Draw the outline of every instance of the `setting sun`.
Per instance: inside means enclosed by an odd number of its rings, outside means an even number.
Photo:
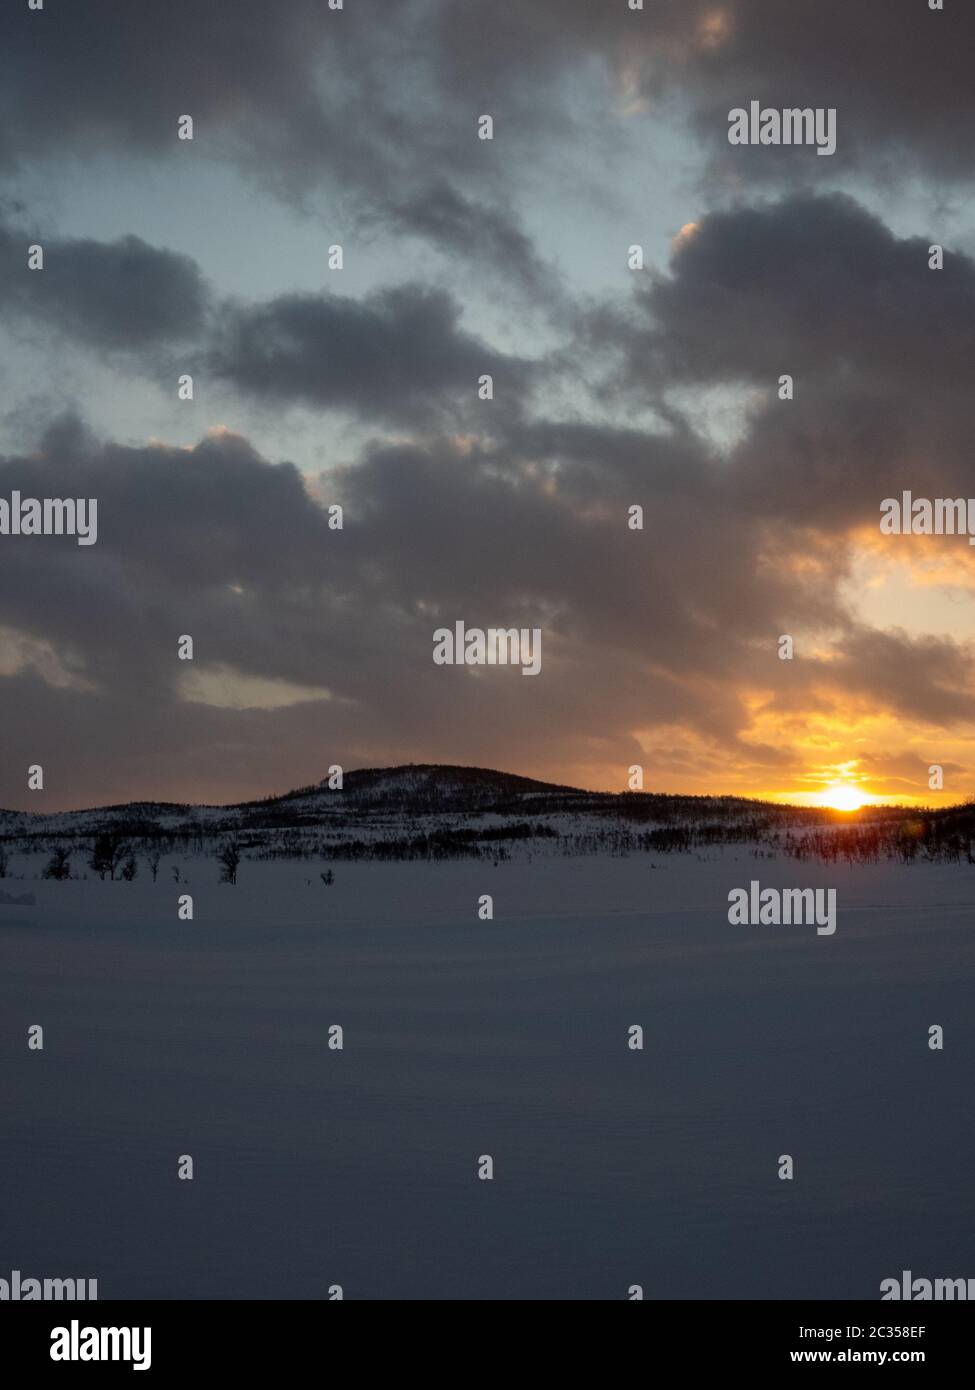
[[[864,793],[856,786],[849,784],[834,784],[824,790],[821,794],[821,804],[842,811],[857,811],[870,800],[869,795]]]

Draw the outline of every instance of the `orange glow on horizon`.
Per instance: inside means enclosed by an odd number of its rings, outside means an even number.
[[[871,802],[870,794],[863,791],[855,785],[835,783],[818,794],[821,805],[842,811],[852,812]]]

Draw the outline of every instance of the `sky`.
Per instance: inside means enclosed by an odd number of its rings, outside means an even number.
[[[925,0],[647,0],[375,0],[45,0],[40,11],[16,0],[0,15],[0,495],[98,498],[98,542],[80,547],[71,536],[0,536],[0,806],[44,811],[141,799],[226,803],[316,782],[329,768],[439,762],[491,767],[573,785],[622,791],[639,765],[645,790],[818,800],[841,784],[872,800],[946,805],[975,794],[975,551],[963,536],[883,535],[878,524],[886,497],[975,497],[970,400],[975,349],[975,105],[970,83],[975,7],[955,0],[934,11]],[[540,630],[541,669],[434,664],[434,631],[456,624]],[[728,143],[730,110],[761,106],[836,109],[836,150]],[[44,269],[28,270],[28,248],[40,245]]]

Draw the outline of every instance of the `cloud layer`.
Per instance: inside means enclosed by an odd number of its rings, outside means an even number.
[[[935,497],[972,492],[968,393],[975,343],[975,262],[949,243],[943,271],[928,269],[929,233],[906,234],[866,206],[878,181],[917,178],[933,197],[965,197],[975,113],[966,72],[975,19],[967,6],[939,14],[908,1],[675,0],[638,11],[580,1],[400,0],[330,11],[317,0],[245,0],[141,5],[98,0],[52,12],[9,11],[0,52],[0,305],[16,371],[20,349],[110,372],[121,397],[173,399],[176,372],[193,372],[198,401],[160,443],[128,428],[89,430],[83,396],[0,462],[0,494],[98,497],[99,544],[83,551],[66,538],[0,538],[0,676],[5,712],[0,804],[44,808],[145,796],[229,800],[311,780],[332,762],[460,761],[616,787],[632,762],[646,763],[649,784],[700,791],[802,789],[815,769],[858,762],[882,792],[923,797],[928,757],[952,768],[958,796],[971,767],[973,553],[960,539],[879,538],[879,502],[905,488]],[[268,253],[282,280],[268,292],[219,293],[206,262],[130,232],[68,236],[19,197],[77,161],[122,185],[135,166],[177,181],[178,161],[225,162],[303,228],[334,208],[380,269],[298,288],[280,247]],[[607,178],[593,151],[647,138],[658,122],[667,141],[698,139],[695,167],[673,175],[699,202],[669,256],[612,283],[554,265],[550,241],[524,214],[525,188],[562,189],[546,226],[601,198]],[[836,105],[841,139],[834,159],[727,146],[727,110],[754,97],[769,105]],[[452,622],[542,628],[542,675],[433,666],[431,633]],[[289,463],[297,414],[329,443],[319,476]],[[594,262],[625,250],[588,246],[585,219],[566,238]],[[43,796],[25,792],[29,762],[47,767]],[[498,140],[476,141],[477,114],[496,115]],[[179,145],[176,118],[193,114],[197,141]],[[27,246],[44,244],[44,271],[27,270]],[[780,635],[795,636],[797,660],[778,660]],[[181,634],[194,637],[193,665],[176,659]],[[172,199],[181,217],[206,219],[207,209]],[[495,400],[477,399],[482,375],[494,377]],[[794,378],[795,399],[778,398],[781,375]]]

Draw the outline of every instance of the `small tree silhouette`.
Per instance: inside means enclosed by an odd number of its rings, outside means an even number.
[[[153,882],[156,882],[159,867],[161,859],[161,851],[155,847],[145,853],[145,862],[151,873]]]
[[[241,858],[239,845],[235,839],[224,843],[219,850],[216,857],[222,866],[221,870],[220,881],[231,884],[236,884],[237,871]]]
[[[97,872],[103,881],[106,873],[114,880],[116,872],[132,851],[120,835],[108,831],[96,837],[89,864],[93,871]]]
[[[63,848],[56,848],[43,874],[43,878],[62,881],[70,878],[70,862],[71,852]]]

